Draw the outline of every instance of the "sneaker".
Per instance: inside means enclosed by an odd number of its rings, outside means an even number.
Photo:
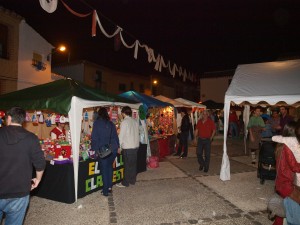
[[[109,194],[104,194],[102,190],[101,192],[101,196],[102,195],[106,197],[108,197]]]
[[[188,157],[186,155],[182,154],[180,156],[181,159]]]
[[[121,183],[117,183],[116,186],[119,187],[123,188],[125,187],[127,186],[125,186]]]

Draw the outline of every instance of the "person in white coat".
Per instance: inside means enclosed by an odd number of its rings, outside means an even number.
[[[132,118],[132,109],[128,106],[124,106],[121,111],[123,120],[120,125],[120,131],[119,135],[120,147],[119,151],[122,155],[124,164],[124,174],[123,181],[115,186],[122,187],[127,187],[130,185],[134,185],[136,181],[137,171],[137,152],[139,148],[139,126],[138,121]]]

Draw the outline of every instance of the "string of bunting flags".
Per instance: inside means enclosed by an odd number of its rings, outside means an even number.
[[[117,43],[121,42],[126,48],[130,49],[134,48],[134,54],[133,56],[136,60],[138,57],[138,53],[139,49],[144,49],[148,56],[148,63],[155,63],[154,70],[161,72],[163,68],[167,68],[174,79],[176,74],[183,79],[184,83],[187,79],[192,82],[197,82],[197,76],[193,73],[188,71],[184,68],[176,65],[176,63],[171,64],[170,60],[167,60],[167,64],[163,56],[159,54],[155,55],[154,49],[145,44],[143,44],[138,40],[136,40],[131,44],[126,43],[123,36],[124,30],[120,26],[116,25],[115,31],[111,34],[107,33],[102,24],[98,15],[97,11],[93,9],[91,13],[83,14],[76,12],[62,0],[60,0],[67,10],[76,16],[81,17],[86,17],[92,15],[92,37],[96,36],[96,24],[98,24],[100,31],[108,38],[114,38]],[[42,8],[49,13],[53,13],[57,7],[58,0],[39,0]]]

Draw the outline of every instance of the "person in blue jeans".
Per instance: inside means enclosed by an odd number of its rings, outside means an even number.
[[[116,129],[115,125],[111,122],[106,108],[100,107],[98,111],[98,119],[94,122],[91,137],[91,146],[92,150],[98,150],[105,145],[110,144],[112,149],[112,154],[104,158],[99,158],[100,172],[101,170],[103,185],[102,194],[107,197],[112,191],[113,167],[113,163],[116,157],[119,146],[119,140]]]
[[[199,171],[203,171],[202,170],[206,173],[208,172],[209,168],[210,161],[211,147],[211,143],[215,134],[216,130],[215,123],[209,117],[209,112],[205,109],[202,114],[202,119],[199,120],[196,126],[195,135],[195,140],[194,138],[195,144],[197,141],[197,152],[196,150],[198,162],[200,166],[199,167]],[[204,156],[203,158],[203,154],[204,152]]]
[[[6,112],[6,120],[7,126],[0,129],[0,208],[0,225],[4,214],[5,214],[5,225],[22,225],[27,207],[29,203],[29,197],[30,191],[37,187],[40,182],[46,165],[43,152],[40,146],[38,137],[34,134],[21,127],[25,120],[26,114],[25,110],[19,107],[14,107]],[[33,168],[35,168],[35,177],[32,179],[33,172]]]

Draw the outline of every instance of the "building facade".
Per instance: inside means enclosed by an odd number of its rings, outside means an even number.
[[[234,74],[234,70],[230,70],[226,71],[218,71],[214,72],[206,73],[200,79],[200,102],[204,102],[208,100],[212,100],[219,103],[224,103],[225,94],[231,82],[232,78]]]
[[[0,7],[0,86],[0,94],[8,93],[14,91],[52,81],[51,70],[51,62],[47,61],[47,57],[53,48],[53,46],[49,43],[27,24],[24,18],[9,10]]]
[[[105,91],[114,94],[119,94],[131,90],[146,94],[150,96],[164,95],[170,98],[175,98],[179,97],[191,99],[199,99],[199,88],[195,83],[192,87],[189,83],[176,79],[174,79],[168,76],[160,74],[143,75],[131,73],[120,72],[85,60],[75,61],[58,65],[52,67],[52,72],[80,81],[91,87]]]

